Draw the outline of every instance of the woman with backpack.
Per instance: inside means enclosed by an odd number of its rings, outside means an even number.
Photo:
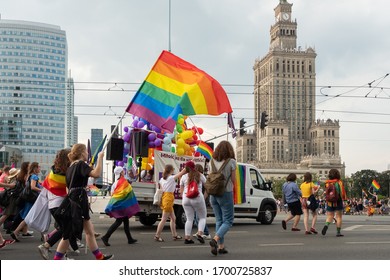
[[[326,180],[326,200],[327,207],[326,209],[327,213],[327,217],[325,225],[322,230],[322,235],[325,235],[327,231],[330,224],[336,216],[336,223],[337,231],[336,236],[339,237],[345,236],[341,233],[342,219],[342,215],[344,206],[343,205],[343,201],[346,200],[346,193],[342,180],[341,182],[341,177],[340,172],[336,169],[331,169],[328,174],[329,180]],[[333,192],[335,195],[335,199],[333,199]]]
[[[210,195],[210,201],[216,220],[216,233],[212,240],[209,243],[211,248],[211,252],[213,255],[229,253],[225,248],[224,237],[231,227],[232,227],[234,219],[234,210],[233,187],[236,180],[236,166],[237,164],[235,158],[234,149],[230,142],[224,140],[219,143],[215,149],[211,160],[217,170],[219,170],[224,164],[226,160],[225,166],[221,172],[226,180],[225,189],[222,196]]]
[[[187,219],[185,225],[185,237],[184,244],[193,244],[194,242],[191,238],[191,232],[193,224],[195,213],[196,212],[199,218],[198,225],[198,230],[196,236],[197,240],[201,243],[206,243],[202,237],[206,222],[206,217],[207,213],[205,201],[202,192],[202,186],[206,181],[206,177],[195,169],[195,163],[192,161],[188,161],[185,163],[185,167],[186,173],[181,177],[180,184],[180,192],[182,195],[182,203]],[[198,192],[197,196],[191,197],[189,191],[191,184],[197,184],[192,187],[197,188]]]

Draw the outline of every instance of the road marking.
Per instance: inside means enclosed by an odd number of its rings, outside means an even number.
[[[342,229],[345,231],[349,231],[356,230],[354,229],[364,226],[362,225],[354,225],[356,226],[352,226]]]
[[[303,243],[282,243],[278,244],[258,244],[258,246],[263,247],[278,246],[302,246],[305,244]]]
[[[203,248],[210,248],[210,246],[200,245],[191,246],[185,245],[181,245],[183,246],[162,246],[159,248],[166,249],[186,249]]]
[[[390,244],[390,241],[363,241],[361,242],[344,242],[347,244]]]

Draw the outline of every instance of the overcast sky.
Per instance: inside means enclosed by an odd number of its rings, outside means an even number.
[[[275,22],[273,9],[278,5],[279,0],[171,0],[171,37],[169,37],[169,0],[118,0],[112,1],[94,0],[0,0],[0,11],[2,19],[24,20],[58,25],[67,32],[68,48],[68,66],[76,83],[75,111],[79,119],[79,141],[86,143],[92,128],[103,128],[105,133],[109,133],[110,125],[117,122],[162,50],[168,50],[170,41],[172,52],[207,72],[221,83],[227,92],[234,112],[234,119],[237,128],[240,119],[245,118],[248,125],[253,124],[253,67],[255,60],[264,57],[268,51],[270,26]],[[383,78],[390,70],[389,2],[384,0],[289,0],[293,5],[293,17],[298,23],[298,45],[305,49],[312,46],[316,50],[317,98],[317,119],[336,119],[340,121],[340,152],[348,174],[364,169],[372,169],[380,172],[386,170],[390,161],[390,128],[390,76]],[[222,116],[217,118],[191,117],[195,124],[205,130],[202,139],[208,140],[226,132],[226,119]],[[127,114],[122,125],[131,125],[131,116]],[[330,85],[331,89],[320,89]],[[367,88],[370,82],[373,88]]]

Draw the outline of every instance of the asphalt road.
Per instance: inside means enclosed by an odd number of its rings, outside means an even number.
[[[390,216],[344,216],[343,231],[345,237],[336,237],[336,229],[334,224],[331,225],[326,236],[319,235],[305,235],[304,231],[296,232],[281,229],[281,221],[286,214],[280,213],[271,225],[262,225],[251,219],[236,219],[234,225],[225,238],[225,243],[229,254],[214,256],[210,253],[208,242],[201,244],[195,240],[195,244],[187,245],[182,241],[173,241],[170,234],[168,222],[165,227],[162,236],[166,241],[161,243],[153,240],[157,224],[151,227],[144,226],[132,218],[130,224],[132,235],[139,241],[135,244],[127,244],[125,235],[121,226],[110,239],[111,246],[106,248],[98,237],[98,243],[103,253],[113,253],[116,260],[173,260],[177,259],[186,260],[213,260],[217,259],[236,260],[369,260],[390,260]],[[23,239],[19,242],[0,249],[0,260],[41,260],[37,247],[40,243],[40,234],[34,233],[34,237]],[[93,223],[97,232],[104,233],[114,220],[104,215],[92,214]],[[70,257],[76,260],[94,260],[93,254],[84,247],[79,255],[70,254]],[[325,216],[319,216],[317,230],[320,232],[324,224]],[[214,218],[208,218],[207,222],[212,233],[214,230]],[[184,237],[184,230],[179,229],[178,233]],[[3,232],[5,239],[10,237]],[[302,220],[299,226],[303,230]],[[291,221],[287,228],[291,230]]]

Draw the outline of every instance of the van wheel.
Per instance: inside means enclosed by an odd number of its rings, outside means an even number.
[[[182,206],[178,206],[175,210],[176,222],[176,227],[180,229],[184,229],[186,221],[186,216],[184,210]]]
[[[150,215],[140,215],[139,218],[140,223],[146,226],[150,226],[154,225],[154,224],[157,220],[158,219],[158,215],[154,214]]]
[[[259,212],[259,219],[262,224],[271,224],[273,222],[274,218],[274,213],[273,215],[274,209],[269,205],[265,205],[264,210],[263,208],[260,214]]]

